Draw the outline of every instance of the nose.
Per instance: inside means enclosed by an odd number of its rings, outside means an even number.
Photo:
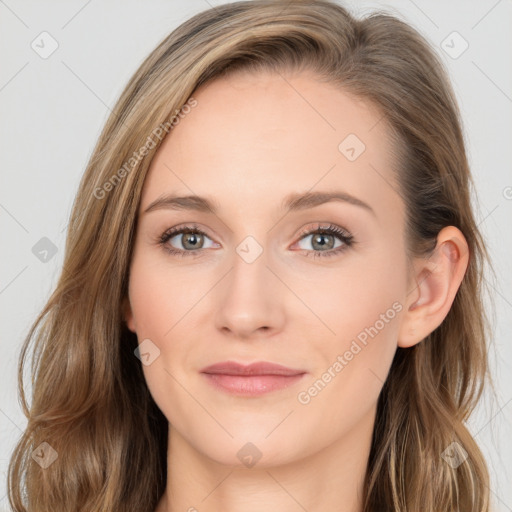
[[[262,335],[269,336],[283,329],[285,321],[285,312],[286,290],[284,285],[277,277],[274,269],[269,268],[269,263],[265,249],[254,261],[243,252],[243,246],[240,251],[234,254],[232,268],[220,284],[217,297],[216,326],[224,334],[228,334],[235,339],[248,339]],[[254,246],[249,248],[254,251]]]

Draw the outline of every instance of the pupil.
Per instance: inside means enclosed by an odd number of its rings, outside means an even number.
[[[192,233],[186,233],[185,236],[185,241],[183,245],[187,248],[187,244],[191,244],[190,248],[189,246],[188,248],[194,249],[199,245],[198,243],[199,237],[203,236],[201,235],[200,235]]]
[[[313,239],[313,245],[318,244],[320,249],[329,249],[333,247],[332,239],[332,235],[321,234],[317,234]],[[322,242],[323,239],[324,241],[326,237],[330,237],[331,241],[331,243]]]

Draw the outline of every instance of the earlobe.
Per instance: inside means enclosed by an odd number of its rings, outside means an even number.
[[[136,333],[135,324],[133,314],[130,303],[128,297],[124,297],[122,304],[122,317],[126,324],[129,330]]]
[[[438,235],[435,250],[427,257],[416,259],[414,263],[414,287],[409,293],[398,339],[398,346],[403,348],[412,346],[422,341],[441,324],[449,312],[466,271],[469,261],[469,254],[467,242],[461,231],[453,226],[449,226],[442,229]]]

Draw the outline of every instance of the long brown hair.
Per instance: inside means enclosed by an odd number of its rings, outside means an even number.
[[[145,175],[163,137],[155,136],[155,130],[175,124],[196,88],[219,76],[240,69],[281,71],[305,69],[376,106],[396,136],[400,190],[406,204],[408,249],[411,254],[429,254],[441,229],[451,224],[461,230],[469,244],[470,264],[450,311],[441,326],[414,348],[398,349],[380,396],[365,487],[364,511],[428,512],[451,511],[484,512],[489,510],[488,474],[483,456],[465,425],[482,392],[487,370],[488,325],[482,302],[482,267],[488,257],[471,208],[471,182],[459,112],[448,80],[440,62],[425,40],[411,27],[392,16],[377,13],[358,21],[336,3],[321,0],[284,2],[259,0],[222,5],[193,16],[165,38],[136,71],[114,108],[94,149],[76,196],[67,235],[64,264],[57,287],[33,325],[23,345],[19,367],[19,389],[28,424],[14,452],[9,467],[9,501],[16,512],[124,511],[153,512],[166,484],[167,421],[149,394],[139,360],[133,355],[138,341],[123,322],[121,306],[126,295],[135,224]],[[23,368],[32,346],[32,401],[29,407],[24,393]],[[456,467],[441,456],[450,446],[463,447],[468,457]],[[44,469],[31,456],[37,448],[58,458]]]

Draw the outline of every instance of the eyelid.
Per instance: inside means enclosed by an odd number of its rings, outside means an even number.
[[[168,241],[176,236],[188,233],[195,233],[200,234],[208,238],[215,244],[220,245],[213,238],[209,236],[207,232],[196,224],[191,224],[181,225],[175,226],[166,230],[159,236],[157,241],[162,245],[167,244]],[[190,254],[198,251],[202,251],[203,249],[192,250],[188,251],[184,251],[180,249],[176,249],[176,251],[189,253]]]
[[[301,230],[298,235],[299,238],[319,232],[325,232],[331,234],[334,232],[341,236],[342,235],[347,238],[351,238],[352,236],[349,231],[341,227],[331,223],[326,223],[318,222],[312,227],[310,226]]]
[[[353,238],[349,231],[344,228],[334,224],[317,222],[316,225],[303,228],[297,236],[297,241],[292,244],[292,248],[308,236],[320,233],[336,237],[342,242],[342,246],[324,251],[317,251],[305,249],[299,249],[299,251],[305,251],[309,256],[316,257],[327,257],[336,255],[350,247],[354,243]],[[220,245],[214,240],[200,227],[194,223],[192,224],[179,225],[168,229],[158,238],[157,242],[167,251],[172,254],[182,256],[195,256],[200,255],[205,252],[205,248],[189,250],[178,249],[169,247],[168,241],[176,236],[188,233],[197,233],[209,238],[215,244]]]
[[[305,251],[307,256],[316,258],[317,257],[328,257],[337,255],[351,247],[355,243],[353,235],[349,231],[342,227],[335,224],[318,222],[315,226],[305,228],[299,233],[297,241],[292,245],[292,247],[297,245],[305,238],[319,233],[333,236],[341,241],[341,246],[324,251],[318,251],[303,249],[298,249],[301,251]]]

